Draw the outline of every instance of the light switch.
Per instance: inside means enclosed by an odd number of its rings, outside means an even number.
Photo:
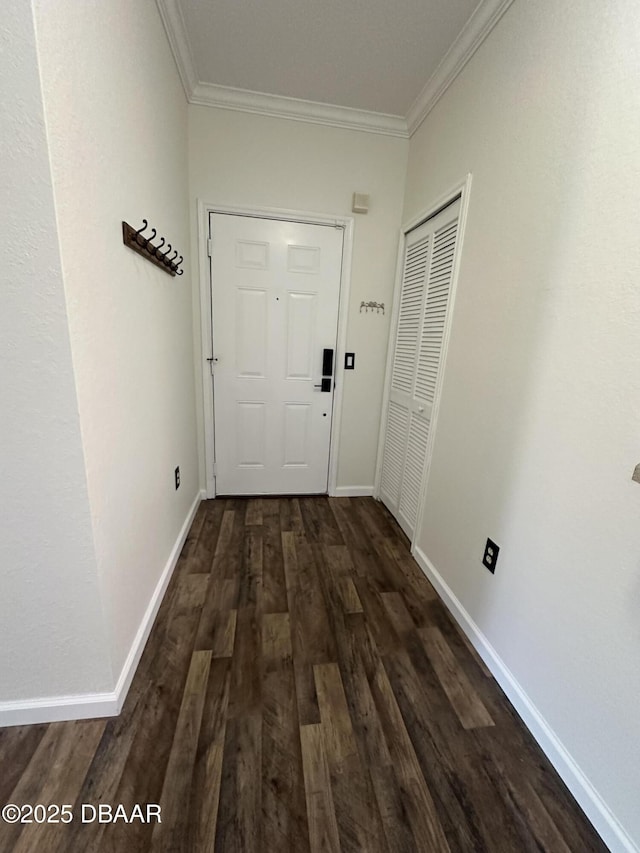
[[[345,353],[345,357],[344,370],[353,370],[355,367],[355,353]]]

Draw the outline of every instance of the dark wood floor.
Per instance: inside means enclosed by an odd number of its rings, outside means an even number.
[[[161,804],[161,825],[80,823],[48,826],[0,824],[1,851],[115,851],[233,851],[239,853],[337,851],[367,853],[417,851],[552,851],[558,853],[606,850],[488,672],[451,621],[436,594],[410,556],[406,540],[387,511],[371,499],[208,500],[199,509],[120,718],[0,729],[0,803],[84,803]]]

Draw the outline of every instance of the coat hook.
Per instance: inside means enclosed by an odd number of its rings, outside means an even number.
[[[174,263],[176,258],[178,257],[178,253],[177,250],[174,250],[174,255],[169,259],[169,263],[172,264]]]
[[[184,274],[184,270],[182,269],[180,269],[176,271],[176,275],[180,276]]]
[[[158,246],[154,247],[154,251],[153,254],[157,256],[158,251],[163,247],[165,243],[165,239],[161,238],[162,241]]]
[[[139,244],[140,245],[144,246],[146,244],[143,242],[141,243],[138,238],[142,233],[148,226],[148,221],[145,219],[143,219],[143,226],[137,231],[135,236],[136,240]],[[146,237],[142,239],[146,241]]]
[[[168,255],[172,252],[172,248],[171,243],[167,244],[167,249],[164,253],[164,255],[162,259],[165,264],[169,266]]]

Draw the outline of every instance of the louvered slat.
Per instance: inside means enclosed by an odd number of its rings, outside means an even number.
[[[433,249],[427,284],[427,291],[418,357],[418,363],[415,379],[415,397],[430,403],[434,401],[441,356],[454,262],[457,220],[434,233]]]
[[[381,478],[381,490],[393,508],[398,507],[407,436],[408,410],[391,401],[388,408]]]
[[[417,517],[429,430],[429,422],[413,414],[410,420],[406,455],[399,507],[400,513],[408,523],[411,529],[415,529]]]
[[[393,389],[411,394],[413,389],[413,383],[420,328],[425,279],[429,253],[429,235],[407,248],[400,300],[397,331],[391,383]]]

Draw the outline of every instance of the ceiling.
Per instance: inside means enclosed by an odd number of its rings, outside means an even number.
[[[404,116],[478,4],[476,0],[340,0],[179,0],[194,60],[198,79],[205,82],[371,111]]]
[[[157,0],[189,101],[347,126],[407,137],[426,106],[441,95],[513,0],[301,0]]]

